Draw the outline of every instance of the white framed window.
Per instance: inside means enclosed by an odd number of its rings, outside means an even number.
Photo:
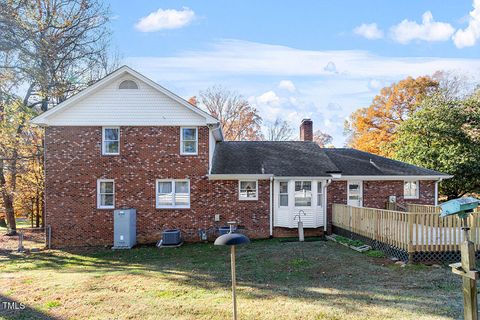
[[[197,155],[198,153],[198,128],[196,127],[181,127],[180,138],[180,154],[183,155]]]
[[[257,181],[251,180],[253,181],[239,181],[239,200],[258,200],[258,181]]]
[[[156,182],[156,208],[190,208],[190,184],[189,180],[175,180],[158,179]]]
[[[323,192],[322,183],[323,182],[319,181],[317,183],[317,206],[323,206]]]
[[[419,181],[404,181],[404,199],[418,199],[419,197]]]
[[[279,184],[279,206],[282,207],[288,207],[288,181],[280,181]]]
[[[302,207],[311,206],[312,202],[312,182],[310,181],[295,181],[295,207]]]
[[[98,179],[97,182],[97,209],[115,209],[115,184],[113,179]]]
[[[105,155],[119,155],[120,151],[120,128],[118,127],[103,127],[102,130],[102,154]]]

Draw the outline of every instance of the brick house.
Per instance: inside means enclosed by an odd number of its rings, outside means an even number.
[[[45,128],[46,224],[51,226],[52,247],[98,245],[111,245],[113,240],[113,210],[120,208],[137,208],[137,239],[139,243],[151,243],[160,239],[162,230],[169,228],[181,228],[185,240],[199,241],[199,230],[214,230],[232,220],[236,221],[246,234],[254,239],[297,234],[295,216],[302,209],[306,235],[316,235],[331,231],[331,203],[347,203],[353,205],[383,208],[392,195],[400,203],[410,202],[435,205],[437,198],[438,181],[450,177],[441,173],[352,149],[322,149],[312,142],[313,122],[305,118],[300,125],[300,141],[276,142],[224,142],[219,122],[210,115],[128,67],[124,66],[62,103],[32,120],[32,122]]]

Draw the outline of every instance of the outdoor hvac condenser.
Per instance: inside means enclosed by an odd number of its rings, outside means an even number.
[[[133,247],[136,243],[136,209],[119,209],[114,211],[114,245],[112,249],[129,249]]]

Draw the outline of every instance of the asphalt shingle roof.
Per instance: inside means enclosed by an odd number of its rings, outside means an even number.
[[[329,171],[338,171],[338,169],[326,154],[322,152],[320,147],[315,143],[307,141],[247,141],[235,142],[221,142],[216,145],[211,174],[272,174],[276,176],[330,176]]]
[[[217,144],[214,155],[211,174],[218,174],[222,175],[229,174],[272,174],[276,176],[294,177],[307,176],[330,176],[332,172],[338,172],[346,176],[413,176],[433,176],[445,175],[436,171],[423,168],[350,148],[321,148],[313,142],[307,141],[224,141]]]

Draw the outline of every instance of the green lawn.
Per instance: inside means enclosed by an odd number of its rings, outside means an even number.
[[[215,247],[211,244],[193,244],[174,249],[157,249],[153,247],[143,247],[128,251],[116,251],[101,249],[79,252],[49,251],[22,256],[0,253],[0,301],[13,300],[27,305],[25,310],[7,313],[0,310],[0,318],[11,319],[35,319],[39,318],[76,319],[228,319],[230,315],[230,277],[228,247]],[[462,314],[461,280],[444,267],[410,266],[402,268],[383,258],[369,257],[332,242],[285,242],[275,239],[254,242],[238,249],[237,265],[239,313],[241,319],[459,319]]]

